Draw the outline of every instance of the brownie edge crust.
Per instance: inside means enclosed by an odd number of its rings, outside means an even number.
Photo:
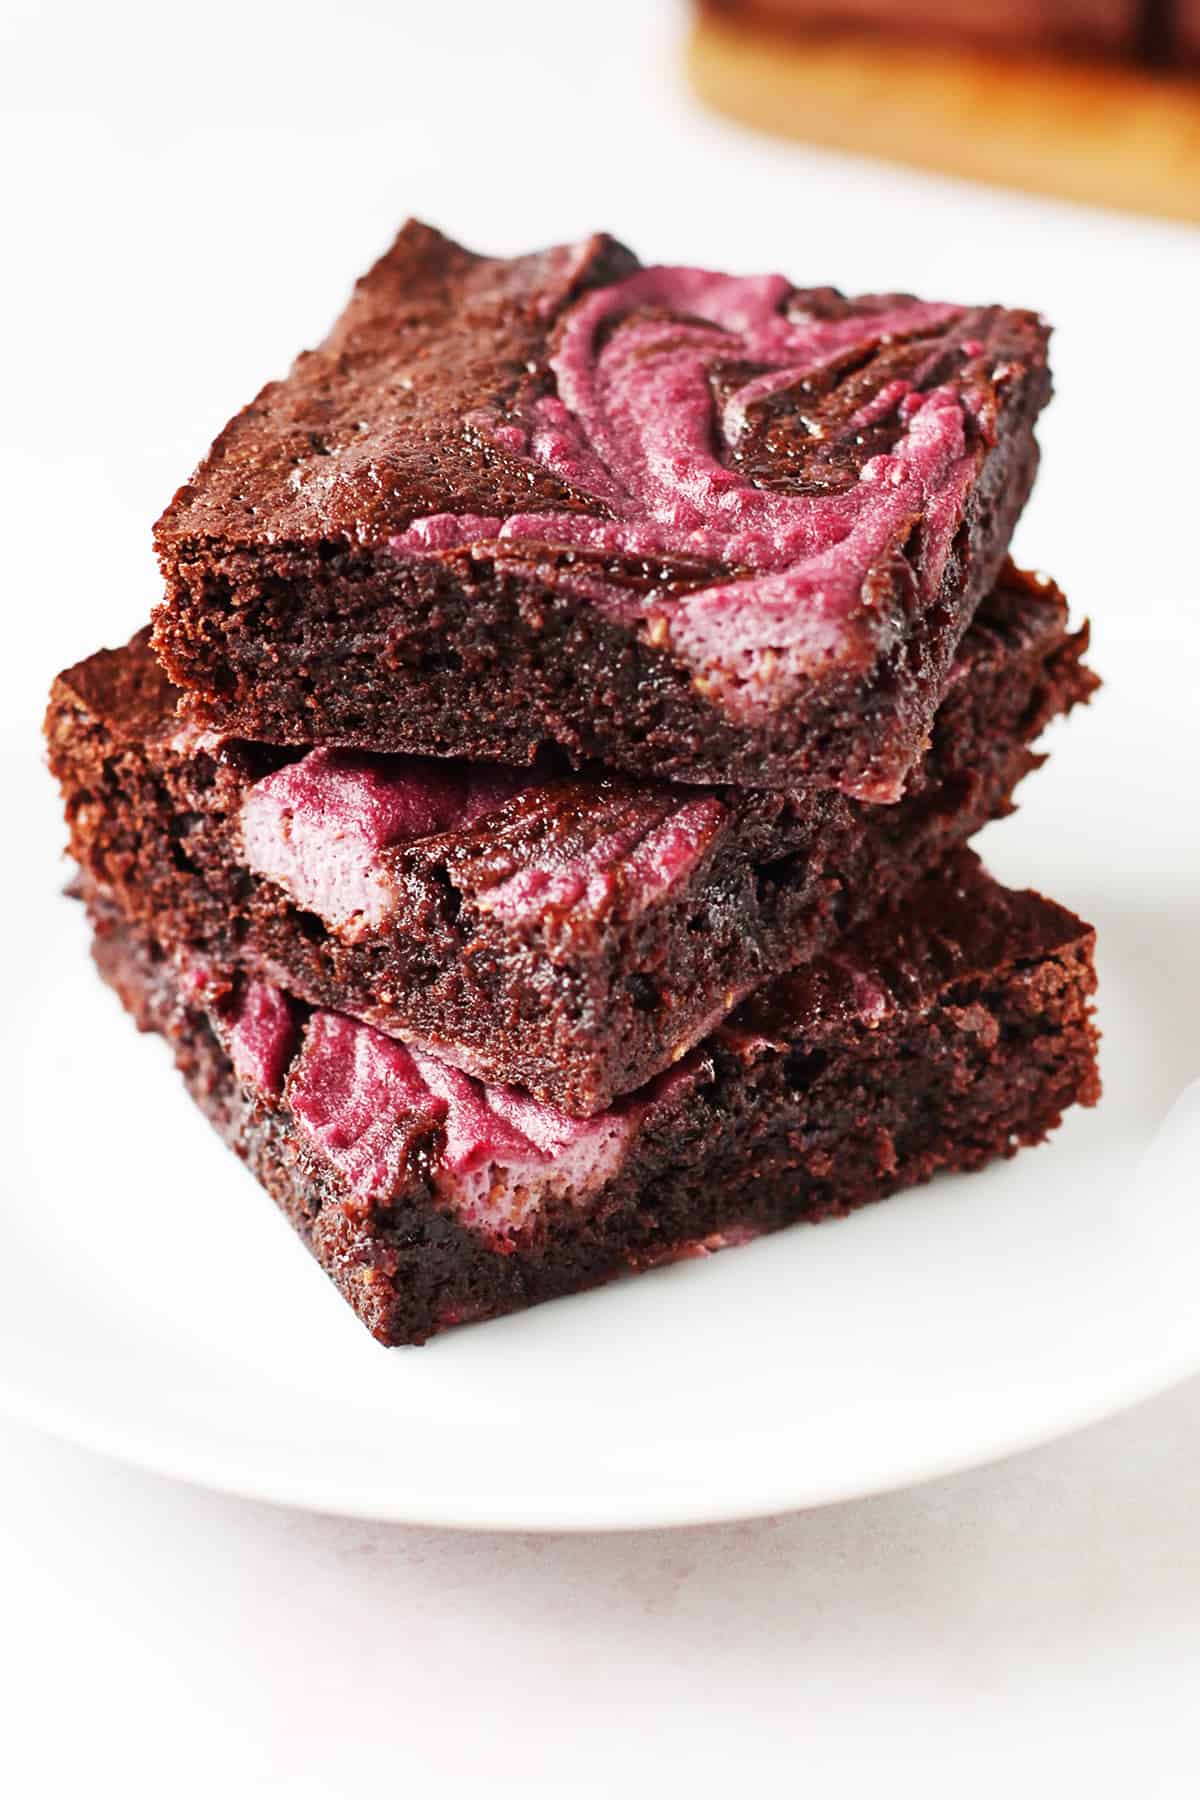
[[[207,1010],[151,938],[103,903],[93,910],[95,960],[141,1029],[164,1035],[198,1105],[285,1212],[363,1322],[385,1344],[419,1343],[450,1325],[507,1313],[659,1263],[730,1246],[791,1223],[839,1215],[946,1170],[972,1170],[1046,1136],[1071,1104],[1093,1104],[1099,1093],[1091,1009],[1093,932],[1068,912],[1033,893],[1008,891],[986,877],[972,853],[960,852],[942,872],[856,934],[836,953],[762,989],[677,1069],[637,1097],[610,1133],[603,1175],[590,1187],[566,1181],[542,1207],[507,1216],[466,1214],[441,1179],[449,1154],[443,1128],[399,1110],[386,1124],[383,1159],[378,1110],[371,1119],[371,1159],[348,1153],[344,1130],[332,1155],[324,1151],[300,1100],[308,1037],[290,1065],[253,1080],[235,1075],[225,1022]],[[363,1166],[390,1172],[368,1192],[361,1184]]]
[[[159,521],[155,536],[167,592],[155,615],[155,647],[199,724],[260,741],[529,763],[551,741],[574,759],[680,782],[831,786],[865,800],[895,800],[925,741],[962,635],[997,576],[1037,466],[1033,424],[1050,391],[1044,322],[1030,312],[793,288],[782,279],[647,268],[609,237],[508,261],[478,256],[413,222],[363,280],[327,340],[233,419]]]

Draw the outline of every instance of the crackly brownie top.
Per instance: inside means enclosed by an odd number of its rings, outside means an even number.
[[[379,757],[318,749],[255,782],[244,797],[240,817],[243,852],[251,872],[269,878],[330,928],[351,939],[383,927],[409,929],[410,882],[424,893],[423,874],[439,869],[461,899],[502,926],[519,929],[643,911],[692,875],[727,823],[727,807],[715,793],[631,782],[615,777],[541,779],[498,767],[397,756]]]
[[[1035,964],[1076,944],[1091,942],[1092,929],[1067,910],[1032,890],[1007,890],[990,879],[975,853],[963,847],[952,854],[937,873],[927,877],[855,931],[847,944],[777,979],[747,1000],[723,1029],[730,1040],[756,1048],[763,1042],[790,1045],[802,1026],[808,1047],[817,1048],[856,1024],[873,1030],[902,1011],[918,1010],[935,1002],[948,986],[967,983],[974,976],[1024,964]]]
[[[1046,329],[1034,314],[795,287],[781,275],[739,277],[690,268],[647,267],[607,236],[509,261],[475,256],[424,226],[411,222],[358,288],[330,337],[233,420],[157,526],[164,562],[244,548],[290,552],[339,543],[408,561],[474,553],[538,573],[645,626],[652,644],[667,645],[698,669],[719,664],[718,685],[755,692],[782,659],[799,671],[843,653],[899,561],[912,557],[925,590],[935,591],[974,475],[995,431],[1006,385],[1045,360]]]

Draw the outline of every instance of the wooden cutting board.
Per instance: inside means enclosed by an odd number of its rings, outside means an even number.
[[[887,41],[856,33],[787,34],[699,13],[687,53],[693,88],[708,105],[746,125],[820,145],[1010,187],[1175,219],[1200,222],[1200,81],[1116,64]]]

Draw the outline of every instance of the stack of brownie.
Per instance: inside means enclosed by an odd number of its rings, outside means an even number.
[[[395,1344],[870,1201],[945,1169],[972,1169],[1045,1136],[1069,1105],[1096,1097],[1091,930],[1056,904],[994,883],[965,842],[1010,806],[1042,728],[1095,686],[1058,590],[1006,563],[1007,544],[1037,468],[1034,422],[1049,393],[1045,327],[1036,315],[643,265],[609,237],[508,261],[475,255],[412,223],[359,286],[332,334],[230,422],[156,528],[166,589],[152,628],[62,674],[46,722],[100,969],[140,1026],[165,1036],[196,1101],[287,1214],[372,1333]]]

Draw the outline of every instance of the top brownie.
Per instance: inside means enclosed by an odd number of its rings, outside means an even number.
[[[1037,465],[1032,425],[1049,392],[1045,324],[1029,312],[795,288],[783,276],[736,277],[686,268],[647,267],[607,236],[510,261],[473,255],[426,226],[410,222],[358,287],[331,335],[231,421],[155,529],[167,589],[155,619],[155,646],[197,724],[255,739],[528,762],[550,741],[573,757],[681,781],[834,786],[864,800],[895,800],[924,745],[965,627],[996,576]]]

